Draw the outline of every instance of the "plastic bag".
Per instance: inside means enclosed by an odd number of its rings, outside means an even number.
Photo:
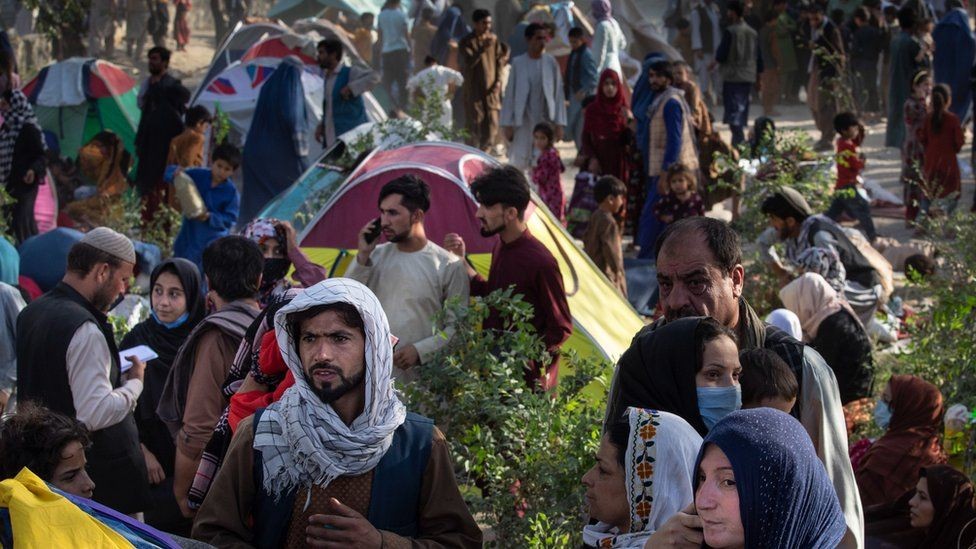
[[[183,172],[180,172],[173,177],[173,184],[180,210],[184,217],[191,219],[198,218],[206,214],[207,210],[206,206],[193,180]]]

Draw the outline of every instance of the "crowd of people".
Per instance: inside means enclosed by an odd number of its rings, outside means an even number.
[[[211,141],[212,112],[188,104],[191,92],[168,71],[172,53],[159,42],[147,52],[148,75],[140,87],[135,167],[115,133],[100,132],[77,155],[89,189],[60,189],[62,165],[22,90],[9,53],[0,49],[0,178],[15,201],[2,214],[21,249],[42,232],[41,183],[70,196],[54,223],[81,230],[65,251],[63,273],[44,287],[21,267],[18,250],[0,237],[0,413],[0,495],[16,492],[1,503],[37,506],[61,496],[94,517],[108,508],[118,515],[110,528],[131,540],[165,539],[163,546],[481,547],[486,537],[459,488],[448,441],[459,434],[409,410],[397,386],[420,383],[418,373],[452,345],[458,306],[507,288],[531,307],[529,323],[549,355],[524,371],[525,391],[559,391],[561,351],[575,327],[559,261],[528,228],[535,206],[570,227],[577,215],[564,191],[559,141],[576,143],[577,185],[589,191],[581,246],[616,293],[628,296],[626,254],[654,262],[657,310],[615,364],[594,466],[580,479],[588,505],[579,527],[587,547],[970,547],[976,540],[973,484],[949,459],[941,438],[947,413],[938,387],[914,375],[895,375],[880,388],[873,363],[879,313],[894,317],[892,270],[927,271],[924,253],[896,261],[886,257],[863,185],[865,125],[887,115],[886,145],[900,148],[907,224],[957,209],[962,182],[957,156],[963,146],[975,42],[965,10],[954,0],[940,6],[909,0],[897,8],[876,0],[673,2],[664,21],[682,60],[655,53],[634,64],[610,0],[592,0],[589,20],[561,26],[549,19],[426,1],[405,11],[399,0],[387,0],[381,11],[342,22],[365,65],[349,65],[343,40],[329,38],[316,44],[324,85],[321,121],[312,129],[302,88],[303,62],[287,57],[264,82],[242,147]],[[291,220],[261,217],[261,210],[312,166],[307,135],[328,147],[367,119],[364,94],[379,85],[392,100],[396,117],[421,98],[446,104],[438,126],[465,128],[468,145],[508,160],[469,181],[482,237],[494,239],[488,272],[476,271],[459,232],[431,241],[425,223],[429,212],[442,207],[424,176],[408,172],[383,183],[376,195],[376,217],[357,230],[355,255],[340,276],[306,256]],[[768,193],[759,207],[769,226],[758,241],[763,259],[779,278],[781,307],[764,318],[749,304],[741,236],[726,222],[705,215],[714,205],[749,191],[741,180],[729,185],[714,159],[717,151],[761,160],[776,151],[776,107],[798,103],[803,93],[820,136],[817,148],[836,152],[836,184],[827,211],[816,212],[802,193],[788,185]],[[132,184],[142,203],[142,224],[174,205],[183,214],[170,258],[145,261],[145,245],[102,225],[107,208]],[[125,297],[136,274],[147,281],[149,314],[118,339],[109,314]],[[177,2],[177,49],[189,41],[188,2]],[[848,443],[871,408],[880,437]],[[13,525],[0,514],[0,544],[27,530],[32,515]],[[154,40],[167,9],[161,1],[145,13]],[[109,23],[89,35],[92,49],[114,44]],[[510,322],[491,310],[481,329],[510,331]],[[725,143],[710,111],[720,106],[732,140]],[[557,60],[549,45],[563,32],[570,54]],[[754,91],[764,110],[748,132]],[[91,10],[111,19],[109,2],[94,1]]]

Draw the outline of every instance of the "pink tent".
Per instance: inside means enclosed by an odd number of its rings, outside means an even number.
[[[376,150],[359,164],[343,185],[308,225],[301,241],[303,247],[343,249],[356,249],[359,230],[367,223],[378,216],[377,198],[384,184],[404,174],[414,174],[424,179],[431,188],[431,207],[425,218],[425,228],[429,239],[440,244],[447,233],[455,232],[463,236],[470,254],[488,254],[496,241],[496,237],[486,238],[480,235],[480,224],[474,215],[478,206],[468,187],[471,181],[489,167],[499,165],[494,159],[475,149],[455,143],[418,143],[391,150]]]

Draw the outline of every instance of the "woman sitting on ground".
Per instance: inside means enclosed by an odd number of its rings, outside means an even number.
[[[625,416],[612,423],[603,437],[596,458],[597,462],[583,477],[590,518],[598,520],[597,524],[586,526],[583,531],[584,544],[589,547],[642,548],[657,528],[673,515],[690,504],[693,498],[691,482],[693,474],[691,467],[703,440],[686,421],[671,413],[637,408],[628,408]]]
[[[895,502],[900,497],[914,487],[922,468],[945,463],[946,459],[939,437],[942,427],[943,403],[941,394],[936,386],[918,377],[909,375],[894,375],[890,380],[876,406],[875,420],[879,427],[886,429],[885,434],[872,444],[858,464],[855,474],[863,506]]]
[[[797,420],[785,413],[768,407],[734,412],[716,425],[705,438],[695,466],[695,507],[703,525],[704,545],[715,549],[748,547],[770,549],[856,547],[855,542],[843,540],[847,527],[836,493],[806,431]]]

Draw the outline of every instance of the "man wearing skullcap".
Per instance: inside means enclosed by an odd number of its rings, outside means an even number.
[[[55,411],[80,420],[92,431],[92,447],[87,453],[87,469],[95,485],[94,500],[122,512],[133,514],[145,510],[149,503],[148,477],[133,413],[142,390],[145,364],[134,356],[125,358],[132,367],[123,375],[112,327],[106,315],[124,296],[136,259],[132,242],[126,237],[108,228],[100,227],[89,232],[70,249],[65,276],[56,287],[27,306],[17,319],[18,398],[22,401],[32,400]]]

